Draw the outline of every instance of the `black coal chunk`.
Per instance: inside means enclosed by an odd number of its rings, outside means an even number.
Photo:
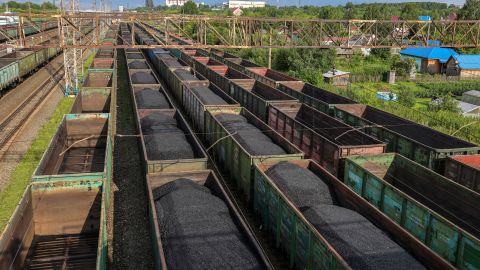
[[[136,105],[141,109],[170,109],[171,107],[163,91],[161,91],[149,88],[145,88],[135,93],[135,96],[138,104]]]
[[[191,91],[195,93],[196,95],[204,105],[227,105],[227,102],[219,96],[213,92],[210,88],[203,86],[199,87],[195,87],[191,88]]]

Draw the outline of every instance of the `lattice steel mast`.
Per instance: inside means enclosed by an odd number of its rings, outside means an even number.
[[[65,95],[77,94],[79,90],[80,84],[83,79],[83,75],[82,60],[83,56],[82,49],[74,48],[69,48],[64,50],[64,59],[65,81]],[[81,38],[82,38],[80,32],[75,27],[81,28],[81,20],[77,18],[72,18],[68,20],[62,17],[60,21],[61,27],[61,41],[63,45],[67,44],[76,45],[82,43]],[[79,13],[79,0],[62,0],[61,3],[62,14],[74,15]]]

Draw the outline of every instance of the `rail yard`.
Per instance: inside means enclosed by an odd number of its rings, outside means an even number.
[[[427,269],[480,269],[480,146],[476,144],[337,94],[294,77],[242,58],[219,45],[207,44],[207,28],[199,30],[205,37],[192,39],[174,22],[177,29],[153,22],[150,15],[132,14],[130,18],[108,14],[104,23],[94,16],[82,14],[95,23],[72,23],[73,17],[39,21],[19,38],[20,49],[12,45],[13,39],[7,35],[0,39],[6,47],[0,58],[0,162],[22,142],[21,136],[55,92],[62,91],[63,98],[73,100],[37,161],[32,174],[23,177],[26,184],[12,209],[5,207],[0,240],[0,269]],[[6,164],[0,175],[0,192],[9,185]],[[81,86],[71,88],[68,72],[74,69]],[[0,32],[19,37],[18,28],[0,26]],[[67,27],[76,28],[72,39],[64,39]],[[67,58],[78,53],[80,61],[73,63]]]

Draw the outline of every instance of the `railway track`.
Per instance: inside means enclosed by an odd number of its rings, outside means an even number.
[[[62,64],[53,71],[51,75],[38,86],[13,110],[11,112],[8,116],[1,120],[0,125],[0,149],[8,148],[9,143],[14,139],[18,132],[26,123],[29,118],[62,79],[64,75]],[[0,152],[0,157],[3,155],[4,151]],[[47,66],[52,64],[51,62]]]

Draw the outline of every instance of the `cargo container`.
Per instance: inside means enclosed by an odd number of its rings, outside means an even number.
[[[445,172],[445,176],[450,179],[480,194],[480,155],[468,155],[466,156],[451,156],[447,157],[446,161]]]
[[[34,182],[28,186],[0,238],[0,269],[7,269],[94,269],[106,269],[106,252],[107,238],[102,236],[106,229],[105,217],[102,192],[103,181],[82,179],[81,181]]]
[[[269,106],[268,124],[271,127],[299,148],[305,153],[306,158],[311,158],[335,176],[342,176],[344,158],[353,155],[363,155],[384,153],[386,148],[386,144],[355,129],[330,116],[304,104],[296,103],[298,104],[282,104]]]
[[[95,55],[95,58],[114,58],[115,56],[115,50],[113,49],[99,49]]]
[[[346,157],[344,182],[352,190],[363,197],[372,205],[378,209],[435,252],[453,265],[460,269],[478,269],[480,265],[479,217],[477,207],[480,202],[480,195],[398,154],[391,153],[372,156]]]
[[[208,57],[193,57],[193,69],[197,72],[203,75],[203,76],[208,77],[208,70],[214,68],[220,67],[224,67],[226,66],[222,63],[218,61],[212,59]]]
[[[180,178],[185,178],[190,179],[201,185],[206,187],[211,191],[213,195],[218,197],[225,202],[230,211],[230,215],[238,229],[247,241],[247,245],[255,252],[255,256],[262,267],[266,269],[273,269],[273,268],[257,241],[254,235],[250,230],[247,223],[242,217],[232,201],[228,196],[222,185],[212,171],[208,170],[177,173],[171,173],[151,174],[147,175],[147,185],[149,201],[149,215],[151,227],[155,264],[155,269],[167,269],[166,260],[163,249],[165,244],[168,245],[168,243],[162,243],[162,229],[158,221],[158,215],[159,211],[155,204],[156,199],[154,195],[157,188],[170,182]],[[232,267],[238,268],[242,268],[242,266],[232,265]],[[208,250],[201,250],[202,253],[208,252]]]
[[[207,169],[207,156],[193,132],[188,125],[181,113],[175,110],[137,110],[137,122],[139,125],[141,133],[141,143],[143,151],[143,158],[145,162],[145,170],[147,173],[168,172],[176,172],[202,170]],[[148,144],[149,136],[163,136],[162,139],[166,144],[172,147],[178,146],[178,136],[179,132],[185,136],[186,141],[189,145],[189,149],[193,154],[193,158],[186,158],[158,160],[151,158],[151,153],[161,150],[166,150],[153,144]],[[172,131],[170,127],[166,127],[165,119],[173,119],[177,127],[180,131],[176,130]],[[180,149],[173,154],[180,155]]]
[[[32,181],[73,180],[100,180],[105,178],[107,173],[107,168],[112,169],[108,163],[112,154],[108,130],[109,130],[109,114],[105,113],[93,113],[91,114],[66,114],[62,122],[50,143],[32,177]]]
[[[136,61],[131,61],[127,64],[127,68],[130,70],[150,70],[151,68],[149,64],[148,64],[146,60],[134,60]]]
[[[176,69],[167,76],[162,74],[164,78],[166,77],[167,83],[176,100],[181,102],[183,97],[183,89],[185,85],[190,86],[206,86],[210,83],[206,78],[195,72],[191,70],[187,69]]]
[[[210,57],[220,62],[226,63],[225,58],[232,59],[240,59],[239,57],[232,54],[228,53],[215,49],[211,49],[209,54],[209,58]]]
[[[369,106],[361,104],[350,104],[348,105],[339,105],[335,106],[335,116],[346,123],[355,127],[363,127],[364,132],[382,141],[387,142],[387,152],[396,152],[410,159],[439,173],[443,173],[445,166],[445,157],[451,155],[480,154],[480,147],[476,145],[413,122]]]
[[[103,71],[89,70],[86,76],[86,78],[82,86],[83,89],[87,88],[92,89],[110,89],[114,88],[116,81],[116,75],[115,77],[116,72],[108,72]]]
[[[75,100],[70,113],[74,114],[85,113],[106,113],[110,112],[111,100],[111,89],[93,89],[83,88],[78,94]]]
[[[4,89],[6,88],[20,79],[19,72],[19,67],[18,62],[12,59],[8,60],[0,60],[0,89]]]
[[[289,104],[293,104],[298,103],[298,100],[284,93],[257,81],[231,81],[230,88],[228,92],[230,96],[255,115],[265,122],[268,120],[268,105]]]
[[[182,103],[195,131],[201,133],[201,137],[203,140],[205,129],[205,111],[211,108],[233,108],[241,106],[238,103],[212,83],[206,86],[184,86]]]
[[[19,63],[18,64],[19,77],[23,77],[31,73],[35,68],[37,66],[35,53],[33,51],[27,50],[23,50],[25,51],[19,50],[21,51],[16,51],[6,55],[0,57],[0,62],[4,62],[5,60],[9,61],[13,60]]]
[[[89,68],[89,70],[95,70],[112,72],[114,70],[115,64],[115,58],[94,58]]]
[[[142,85],[146,85],[159,84],[159,82],[154,72],[150,69],[145,69],[147,70],[130,70],[128,71],[129,75],[130,84],[138,86]]]
[[[292,201],[275,183],[266,173],[267,170],[276,165],[279,161],[267,161],[267,162],[255,164],[254,175],[254,210],[261,219],[265,230],[272,234],[277,246],[282,248],[286,253],[291,265],[298,269],[349,269],[348,265],[333,247],[305,217]],[[309,170],[321,179],[329,186],[335,201],[338,205],[355,211],[364,216],[387,234],[410,253],[428,267],[432,269],[453,269],[448,263],[401,227],[364,199],[352,191],[343,183],[312,160],[291,160],[287,162]]]
[[[221,67],[215,67],[215,69],[209,69],[212,71],[207,74],[207,79],[219,87],[219,88],[228,93],[230,90],[230,86],[231,82],[237,82],[241,85],[242,81],[253,83],[255,80],[242,73],[232,68],[223,66]]]
[[[208,57],[208,52],[204,51],[205,50],[189,49],[184,49],[183,51],[182,49],[180,56],[180,60],[181,60],[188,65],[188,66],[193,67],[193,57]]]
[[[344,97],[322,89],[310,84],[302,82],[281,82],[277,88],[281,91],[297,99],[302,103],[306,104],[314,108],[332,116],[334,115],[334,106],[337,104],[354,104],[357,102]]]
[[[263,67],[252,62],[239,58],[224,58],[224,61],[222,62],[226,63],[224,64],[239,71],[246,74],[247,68],[261,68]]]
[[[245,70],[245,74],[269,86],[273,88],[277,88],[281,83],[288,82],[301,82],[297,79],[277,71],[263,67],[259,67],[257,68],[246,68]]]
[[[212,108],[205,112],[205,140],[212,152],[216,162],[223,171],[229,174],[230,178],[243,194],[248,201],[250,201],[253,189],[253,164],[261,162],[267,161],[282,160],[303,159],[304,155],[300,149],[293,145],[254,115],[244,108]],[[262,133],[266,136],[277,146],[284,150],[286,154],[272,155],[251,155],[242,142],[235,138],[235,133],[229,132],[226,128],[217,118],[220,114],[225,114],[240,115],[246,118],[247,122],[258,129]]]
[[[157,84],[152,85],[132,86],[132,98],[137,109],[173,109],[173,104],[169,96],[163,88]]]

